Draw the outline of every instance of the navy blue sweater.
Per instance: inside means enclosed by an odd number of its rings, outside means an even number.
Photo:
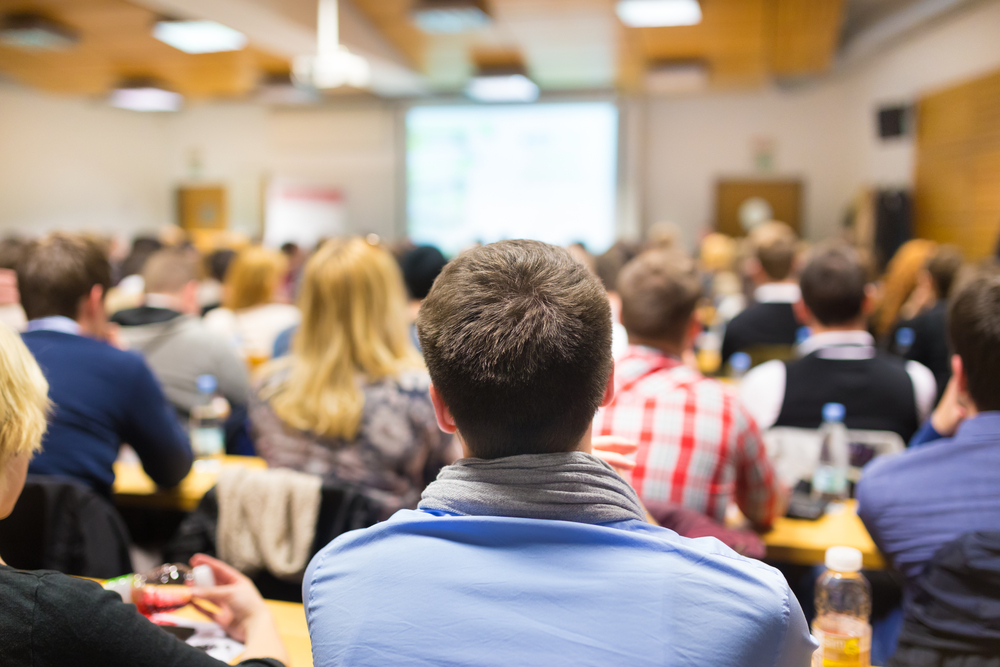
[[[38,362],[50,386],[49,396],[54,405],[41,452],[31,462],[29,471],[34,474],[66,476],[83,482],[102,494],[109,495],[114,481],[113,465],[121,443],[128,443],[135,449],[147,474],[160,486],[174,486],[190,471],[193,456],[187,436],[177,420],[153,374],[140,356],[119,350],[101,341],[65,333],[42,330],[23,334],[22,338]]]

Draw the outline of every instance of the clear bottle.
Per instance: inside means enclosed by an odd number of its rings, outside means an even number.
[[[751,366],[752,362],[750,355],[745,352],[736,352],[731,355],[729,360],[730,370],[730,376],[736,380],[740,380],[744,377]]]
[[[197,385],[199,392],[198,402],[190,409],[189,432],[193,452],[196,457],[206,457],[222,455],[225,450],[224,423],[227,410],[220,404],[220,400],[224,403],[225,399],[217,395],[217,379],[211,375],[202,375],[197,378]]]
[[[851,547],[830,547],[826,552],[825,563],[828,570],[817,580],[815,596],[816,616],[812,626],[812,633],[820,645],[813,656],[812,667],[870,667],[870,657],[872,630],[869,620],[871,609],[871,591],[870,584],[861,573],[862,555],[860,551]]]
[[[823,422],[820,429],[821,441],[819,460],[812,479],[813,493],[831,500],[841,500],[847,497],[848,486],[849,450],[848,435],[844,424],[845,406],[839,403],[827,403],[822,408]]]
[[[124,601],[133,603],[141,613],[147,616],[179,609],[191,602],[191,586],[210,587],[215,586],[214,572],[206,565],[200,565],[192,568],[183,564],[164,564],[148,572],[140,574],[130,574],[111,579],[104,583],[104,588],[119,593]]]

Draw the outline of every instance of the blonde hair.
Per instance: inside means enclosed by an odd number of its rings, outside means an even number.
[[[50,404],[47,397],[48,384],[37,363],[19,336],[5,325],[0,324],[0,471],[14,457],[21,455],[30,455],[39,450],[47,425],[47,414]]]
[[[888,334],[896,323],[901,309],[917,285],[919,274],[936,250],[937,244],[933,241],[922,239],[913,239],[900,246],[888,265],[884,276],[881,297],[875,316],[875,330],[878,335],[883,336]]]
[[[364,396],[357,382],[359,372],[370,382],[397,375],[403,369],[421,367],[421,361],[409,337],[405,292],[400,269],[390,253],[359,238],[328,240],[306,264],[298,303],[303,320],[293,342],[293,353],[289,359],[273,363],[272,369],[291,366],[289,374],[270,398],[275,412],[289,426],[323,436],[353,439],[358,433],[364,405]]]
[[[227,271],[224,283],[225,289],[224,306],[231,310],[240,310],[271,302],[282,278],[287,270],[287,261],[281,253],[259,246],[250,246],[239,252],[232,262]]]

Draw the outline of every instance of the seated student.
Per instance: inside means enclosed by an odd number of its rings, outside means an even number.
[[[140,615],[133,605],[123,603],[119,594],[103,590],[97,583],[49,571],[20,571],[0,562],[0,651],[3,667],[29,667],[43,665],[101,665],[107,667],[178,667],[221,667],[226,664],[209,657],[205,652],[181,642]],[[0,520],[11,514],[23,487],[31,457],[39,448],[46,425],[46,382],[38,365],[15,334],[0,324],[0,463]],[[220,607],[214,617],[230,635],[246,644],[243,667],[277,667],[288,658],[270,612],[252,582],[232,568],[206,555],[194,556],[192,565],[206,564],[213,570],[218,586],[195,591],[195,595]]]
[[[443,466],[459,457],[457,443],[437,427],[428,391],[429,378],[409,338],[404,288],[397,262],[389,252],[360,238],[328,240],[311,258],[304,269],[299,299],[304,318],[290,354],[266,367],[250,408],[251,432],[257,451],[272,467],[284,467],[321,476],[330,480],[354,485],[382,504],[386,516],[403,507],[416,507],[421,492]]]
[[[409,296],[408,319],[411,323],[410,334],[415,346],[419,352],[420,348],[415,322],[420,306],[432,287],[434,281],[448,261],[437,247],[431,246],[419,246],[405,253],[400,261],[403,278]]]
[[[721,353],[723,365],[727,362],[733,353],[750,349],[758,346],[791,346],[795,344],[797,332],[800,326],[793,312],[793,304],[800,300],[801,295],[798,284],[792,273],[796,252],[797,239],[792,229],[783,223],[771,222],[754,229],[749,236],[754,255],[749,261],[751,278],[756,286],[753,295],[754,302],[730,321],[726,327]]]
[[[166,395],[184,421],[200,398],[197,377],[208,374],[216,378],[219,393],[227,399],[235,411],[246,407],[249,396],[249,383],[246,365],[227,341],[207,329],[200,319],[197,298],[198,281],[197,262],[190,252],[176,249],[158,251],[148,259],[143,270],[145,290],[143,306],[118,312],[110,320],[122,326],[121,333],[130,349],[141,353],[160,381]]]
[[[676,665],[732,667],[806,666],[815,646],[796,600],[779,572],[758,561],[745,559],[713,539],[690,540],[648,523],[635,492],[606,464],[591,454],[591,422],[596,409],[614,397],[610,307],[601,283],[564,250],[535,241],[506,241],[467,251],[447,265],[421,308],[417,324],[433,382],[431,393],[439,424],[460,439],[467,457],[444,469],[425,491],[418,510],[402,510],[385,522],[340,536],[313,558],[303,584],[315,665]]]
[[[872,303],[872,291],[867,282],[866,272],[856,251],[845,245],[834,244],[817,247],[799,277],[803,299],[795,304],[798,319],[811,328],[812,334],[799,348],[801,358],[791,362],[773,361],[760,365],[749,372],[740,385],[740,397],[762,430],[777,426],[817,428],[822,424],[822,407],[830,402],[842,403],[846,409],[845,425],[851,429],[893,431],[907,441],[930,412],[936,390],[934,378],[927,368],[916,362],[903,360],[876,350],[874,340],[865,328]]]
[[[911,449],[899,456],[874,461],[865,470],[857,489],[858,512],[881,551],[912,585],[940,547],[966,533],[1000,528],[1000,487],[995,479],[1000,460],[1000,359],[1000,275],[976,278],[956,295],[948,313],[948,334],[955,353],[952,359],[953,378],[940,407],[935,412],[934,424],[941,439]]]
[[[103,300],[110,281],[110,266],[100,247],[83,236],[57,233],[28,244],[17,267],[21,298],[29,321],[23,339],[46,375],[54,405],[42,452],[31,463],[32,474],[60,475],[81,481],[100,493],[109,495],[114,481],[113,465],[122,442],[133,446],[151,480],[164,487],[175,486],[189,472],[193,458],[188,439],[153,374],[139,355],[122,351],[106,342],[113,330],[109,328]]]
[[[926,366],[934,374],[938,389],[937,403],[940,399],[951,376],[951,357],[948,346],[946,328],[946,315],[948,299],[952,285],[963,263],[962,251],[952,245],[939,246],[918,278],[920,292],[927,295],[928,303],[925,310],[911,319],[900,322],[889,349],[907,359],[916,361]],[[901,329],[908,329],[913,333],[900,335]]]
[[[639,443],[632,483],[642,501],[655,514],[658,507],[674,502],[723,521],[729,502],[734,498],[745,515],[758,525],[767,525],[783,511],[783,490],[771,467],[758,429],[736,396],[736,391],[686,366],[681,359],[701,329],[693,313],[701,294],[701,281],[693,260],[671,251],[648,251],[626,265],[619,276],[618,290],[622,303],[622,321],[628,333],[629,347],[616,363],[616,399],[596,416],[593,429],[597,435],[612,435]]]
[[[286,260],[281,253],[258,246],[251,246],[241,251],[232,262],[227,271],[224,286],[224,297],[222,307],[209,311],[204,318],[205,325],[212,331],[228,340],[248,359],[256,363],[270,358],[275,340],[280,333],[291,326],[297,325],[300,319],[300,311],[291,304],[277,302],[277,298],[282,291],[284,278],[287,272]]]

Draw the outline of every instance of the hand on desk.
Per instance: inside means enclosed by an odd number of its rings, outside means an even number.
[[[216,612],[197,602],[192,603],[199,611],[220,625],[228,635],[246,645],[246,650],[242,657],[244,660],[252,658],[274,658],[288,664],[287,653],[272,616],[262,597],[250,579],[224,562],[203,554],[197,554],[191,558],[190,566],[207,565],[212,569],[217,585],[210,588],[195,588],[192,592],[194,599],[210,602],[216,607]]]

